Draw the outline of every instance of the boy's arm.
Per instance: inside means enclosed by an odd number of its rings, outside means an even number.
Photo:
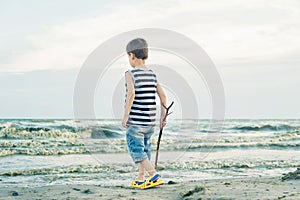
[[[160,124],[160,128],[164,127],[166,125],[166,121],[163,121],[164,118],[166,114],[166,110],[164,106],[166,106],[166,97],[165,93],[163,89],[159,83],[157,83],[157,92],[160,99],[161,105],[161,111]]]
[[[135,96],[135,93],[133,80],[129,72],[126,72],[125,74],[125,78],[127,86],[127,93],[125,109],[124,116],[122,122],[122,126],[125,128],[127,128],[127,122],[129,118],[130,109],[131,109]]]

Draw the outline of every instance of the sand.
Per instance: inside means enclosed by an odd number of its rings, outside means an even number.
[[[125,186],[112,186],[90,185],[80,185],[76,184],[62,185],[56,185],[42,186],[33,188],[23,187],[8,187],[0,188],[0,199],[133,199],[173,199],[254,199],[300,199],[300,180],[281,181],[281,177],[269,177],[267,178],[253,178],[235,179],[213,180],[206,180],[194,182],[187,182],[175,183],[170,182],[155,188],[145,190],[135,189]]]

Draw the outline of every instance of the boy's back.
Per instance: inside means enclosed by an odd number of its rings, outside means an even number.
[[[157,79],[155,73],[151,70],[135,69],[131,69],[133,70],[129,70],[134,83],[135,95],[133,103],[129,114],[129,118],[127,122],[128,125],[140,125],[144,126],[155,125],[156,107],[155,97],[157,85]]]

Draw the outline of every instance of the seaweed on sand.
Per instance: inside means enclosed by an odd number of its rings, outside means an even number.
[[[293,172],[290,172],[286,174],[283,174],[282,181],[289,180],[295,180],[300,179],[300,168],[297,168],[297,170]]]

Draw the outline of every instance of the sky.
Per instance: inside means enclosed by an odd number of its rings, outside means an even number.
[[[145,1],[63,0],[40,1],[36,0],[0,0],[0,118],[73,118],[73,94],[75,82],[82,65],[91,53],[100,45],[112,37],[124,32],[142,28],[160,28],[175,31],[184,35],[199,44],[213,61],[222,79],[226,100],[226,118],[300,118],[300,78],[300,56],[300,2],[296,0],[281,1],[277,0],[253,0],[249,1],[237,0],[220,1],[186,0]],[[124,55],[113,64],[106,78],[99,82],[98,89],[95,93],[96,111],[98,118],[108,118],[112,116],[108,104],[113,95],[104,95],[109,91],[113,92],[117,85],[111,83],[117,83],[122,79],[122,75],[129,65]],[[209,93],[201,80],[195,80],[190,83],[199,101],[200,113],[200,118],[211,118],[211,104],[209,98]],[[178,59],[168,55],[163,56],[154,50],[149,59],[149,63],[172,63],[179,72],[183,69],[188,70]],[[165,86],[170,100],[174,99],[180,103],[180,97]],[[177,113],[182,112],[179,105],[176,109]],[[180,118],[180,114],[174,115]]]

